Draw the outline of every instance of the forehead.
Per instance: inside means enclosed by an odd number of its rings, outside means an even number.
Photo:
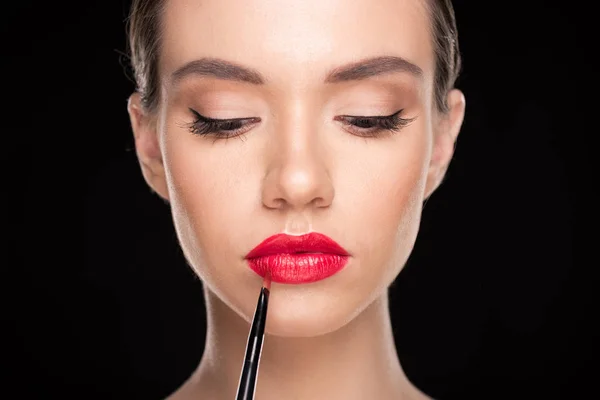
[[[430,32],[430,18],[424,0],[304,0],[300,1],[282,0],[167,0],[162,20],[162,45],[160,61],[162,71],[168,74],[187,62],[205,57],[220,58],[256,69],[273,81],[289,81],[292,77],[299,81],[315,79],[322,76],[323,72],[339,65],[374,56],[399,56],[419,66],[427,77],[433,73],[433,53]]]

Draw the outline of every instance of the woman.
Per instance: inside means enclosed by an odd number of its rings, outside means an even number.
[[[130,30],[131,57],[138,87],[127,103],[141,169],[148,185],[171,205],[175,228],[186,259],[204,283],[208,330],[204,354],[196,371],[170,399],[230,399],[235,397],[248,331],[263,276],[269,270],[273,275],[266,333],[256,393],[257,399],[418,399],[427,397],[406,378],[396,354],[388,309],[387,289],[402,269],[415,243],[423,204],[442,181],[451,159],[465,111],[465,97],[454,86],[460,63],[453,10],[448,0],[271,1],[193,0],[136,0],[131,7]],[[270,241],[272,258],[265,253]]]

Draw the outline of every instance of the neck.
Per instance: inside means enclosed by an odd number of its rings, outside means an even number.
[[[338,330],[322,336],[306,338],[294,338],[265,335],[255,398],[263,400],[288,398],[301,399],[405,399],[419,397],[419,392],[408,380],[402,370],[396,352],[389,314],[387,293],[376,300],[359,315],[346,325]],[[231,399],[235,397],[250,325],[208,290],[204,290],[207,309],[207,336],[204,354],[199,366],[190,383],[206,398],[219,399]]]

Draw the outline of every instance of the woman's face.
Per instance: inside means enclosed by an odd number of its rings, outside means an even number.
[[[312,336],[327,333],[343,326],[386,291],[407,260],[417,236],[423,201],[439,182],[452,152],[453,138],[444,131],[444,118],[436,115],[433,98],[434,58],[428,13],[422,0],[308,0],[297,2],[270,0],[168,0],[163,17],[160,60],[161,101],[151,129],[136,128],[138,154],[144,166],[147,180],[171,204],[175,226],[184,254],[207,288],[245,319],[251,321],[262,279],[249,268],[244,256],[266,238],[277,233],[302,234],[315,231],[329,236],[351,253],[345,268],[327,279],[307,284],[273,284],[267,333],[286,336]],[[211,126],[198,121],[200,116],[213,119],[243,119]],[[353,118],[391,116],[399,111],[399,119]],[[212,128],[222,131],[204,134]]]

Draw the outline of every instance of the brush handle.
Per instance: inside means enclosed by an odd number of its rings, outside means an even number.
[[[258,300],[256,309],[248,338],[245,357],[240,378],[236,400],[252,400],[254,397],[256,382],[257,378],[266,322],[269,294],[269,289],[262,287]]]

